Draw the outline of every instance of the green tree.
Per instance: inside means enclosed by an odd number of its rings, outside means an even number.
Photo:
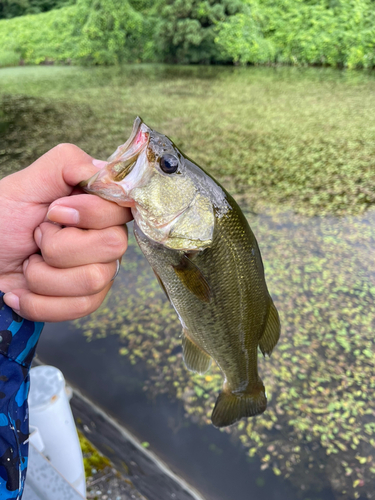
[[[36,14],[49,11],[55,8],[61,7],[70,3],[74,3],[70,0],[0,0],[0,19],[7,18],[11,18],[20,16],[28,14]]]
[[[243,63],[263,63],[272,62],[300,65],[327,65],[354,68],[372,68],[375,63],[375,0],[245,0],[244,12],[218,23],[216,40],[221,49],[231,60]]]
[[[143,15],[135,10],[127,0],[78,0],[77,5],[78,11],[76,21],[81,32],[80,43],[75,58],[84,63],[91,64],[112,64],[140,60],[143,51],[145,32],[145,24]]]
[[[190,63],[230,62],[230,58],[224,53],[219,48],[215,43],[215,27],[218,22],[223,22],[233,15],[241,11],[243,5],[240,0],[167,0],[161,10],[161,18],[156,28],[155,43],[159,50],[162,58],[167,62]]]

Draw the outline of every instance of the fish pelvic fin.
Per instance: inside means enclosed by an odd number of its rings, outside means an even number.
[[[202,374],[206,372],[210,368],[211,364],[211,357],[199,347],[188,337],[184,330],[182,339],[183,357],[185,365],[190,370]]]
[[[175,266],[172,266],[176,274],[179,279],[189,291],[193,294],[200,300],[207,303],[210,301],[211,293],[210,287],[207,281],[196,264],[189,259],[186,255],[183,255],[179,264]]]
[[[219,428],[229,426],[243,418],[258,415],[264,412],[267,406],[267,401],[263,384],[259,378],[259,383],[255,386],[249,388],[245,392],[239,393],[235,393],[223,391],[218,397],[211,418],[213,425]]]
[[[279,317],[277,310],[271,299],[271,303],[268,316],[265,330],[259,342],[259,347],[264,357],[266,355],[270,356],[279,339],[280,335],[280,331],[281,327]]]

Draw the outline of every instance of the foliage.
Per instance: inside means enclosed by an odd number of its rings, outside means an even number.
[[[76,22],[79,18],[79,24],[82,28],[78,51],[73,58],[85,63],[98,64],[114,64],[125,61],[137,60],[142,54],[143,47],[147,42],[146,25],[142,15],[133,8],[127,0],[78,0]]]
[[[161,19],[157,26],[155,38],[163,58],[168,62],[191,63],[208,63],[229,61],[220,52],[214,42],[215,34],[215,27],[218,22],[224,22],[227,18],[241,10],[243,4],[238,0],[221,0],[217,1],[211,0],[167,0],[161,11]]]
[[[260,64],[327,65],[354,68],[372,68],[375,64],[375,12],[373,0],[317,0],[313,1],[301,0],[161,0],[154,2],[148,0],[79,0],[73,5],[71,0],[29,0],[9,0],[1,3],[0,18],[42,12],[37,15],[24,15],[15,19],[0,19],[0,46],[7,52],[14,51],[27,63],[39,64],[46,61],[65,62],[75,61],[84,64],[115,64],[126,61],[163,61],[187,63],[221,63]]]
[[[265,38],[261,28],[263,19],[263,13],[259,5],[254,3],[252,6],[245,6],[242,12],[232,16],[227,20],[217,25],[215,42],[224,54],[234,62],[243,64],[250,63],[257,64],[273,62],[275,58],[275,49],[273,44],[269,40]]]
[[[2,0],[0,3],[0,19],[7,18],[11,18],[24,15],[31,14],[36,14],[49,11],[55,8],[61,7],[71,2],[71,0]]]
[[[16,66],[19,64],[20,58],[19,54],[12,50],[0,50],[0,68],[3,67]]]
[[[59,9],[53,10],[49,12],[36,15],[29,15],[0,21],[0,45],[4,50],[17,52],[19,58],[29,63],[37,64],[50,61],[54,61],[69,62],[72,57],[75,53],[79,38],[79,31],[76,26],[77,6],[70,6]]]
[[[125,0],[78,0],[77,4],[37,15],[29,15],[18,18],[0,21],[0,46],[6,50],[16,52],[22,60],[28,63],[38,64],[53,61],[69,63],[73,61],[85,64],[114,64],[123,61],[132,61],[142,59],[153,59],[153,47],[151,41],[150,21],[137,11]]]
[[[324,0],[310,2],[302,0],[246,0],[247,6],[245,13],[233,17],[218,26],[217,42],[225,53],[235,61],[243,63],[255,63],[274,62],[301,65],[307,64],[370,68],[375,65],[375,13],[373,0],[338,0],[334,1]]]

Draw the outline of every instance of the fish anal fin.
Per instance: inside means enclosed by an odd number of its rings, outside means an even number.
[[[184,254],[181,259],[180,263],[178,265],[172,266],[175,272],[179,279],[189,291],[195,295],[199,300],[206,302],[210,301],[211,292],[210,287],[207,281],[197,266]]]
[[[219,428],[229,426],[243,418],[258,415],[264,412],[267,406],[267,401],[263,384],[260,380],[260,384],[241,393],[235,393],[223,391],[218,397],[211,417],[212,422],[214,426]]]
[[[169,301],[170,301],[170,299],[167,291],[160,277],[157,272],[153,269],[155,275],[160,286],[163,290],[165,294]]]
[[[190,370],[202,374],[206,372],[210,367],[212,361],[210,356],[199,347],[188,337],[184,330],[182,339],[183,357],[186,367]]]
[[[276,307],[271,300],[271,303],[265,330],[259,342],[259,347],[261,351],[264,356],[266,355],[270,356],[279,339],[280,335],[280,322],[278,313]]]

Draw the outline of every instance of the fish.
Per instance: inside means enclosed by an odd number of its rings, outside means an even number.
[[[211,417],[213,425],[219,428],[229,426],[243,418],[259,415],[266,410],[267,400],[264,385],[258,373],[258,347],[264,356],[270,356],[279,339],[280,333],[279,315],[267,288],[261,255],[257,241],[243,213],[231,195],[212,177],[179,150],[169,138],[148,127],[141,118],[136,117],[130,138],[109,157],[107,165],[91,178],[80,183],[84,191],[131,208],[134,219],[134,232],[137,243],[151,266],[162,289],[175,310],[182,325],[182,352],[186,368],[203,375],[214,360],[224,376],[222,392],[218,395]]]

